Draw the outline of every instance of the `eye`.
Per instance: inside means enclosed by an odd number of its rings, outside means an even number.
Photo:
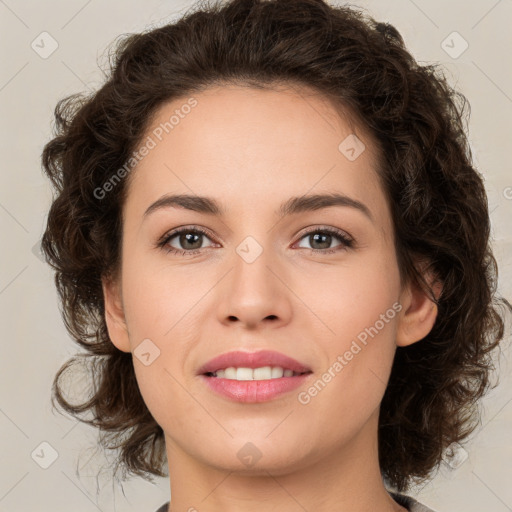
[[[317,228],[304,233],[300,240],[306,239],[311,244],[320,246],[319,248],[311,247],[310,250],[315,253],[320,253],[327,254],[341,251],[354,246],[354,240],[342,231],[334,228]],[[332,242],[337,239],[340,243],[333,248],[329,248]]]
[[[182,228],[166,234],[161,240],[157,242],[157,246],[168,252],[183,255],[191,255],[198,254],[202,248],[203,239],[208,237],[209,233],[202,229],[197,227],[192,228]],[[183,249],[177,248],[171,245],[171,241],[176,238],[176,243],[180,244]]]
[[[204,229],[197,227],[184,227],[165,234],[157,243],[157,247],[162,249],[168,253],[188,256],[198,254],[204,249],[203,244],[205,238],[210,239],[210,234]],[[327,254],[334,253],[354,247],[354,240],[344,232],[335,228],[316,228],[303,234],[300,240],[306,239],[311,244],[318,246],[309,248],[312,253]],[[182,248],[177,248],[171,242],[176,238],[175,244],[179,244]],[[330,249],[332,242],[337,240],[339,243]],[[308,248],[301,245],[298,246],[302,248]]]

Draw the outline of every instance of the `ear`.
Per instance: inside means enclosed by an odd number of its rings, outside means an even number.
[[[415,283],[410,283],[404,289],[400,297],[400,303],[403,307],[397,324],[396,343],[399,346],[408,346],[426,337],[433,327],[436,320],[438,311],[437,306],[423,290]],[[442,286],[440,282],[436,280],[432,273],[426,273],[425,278],[433,290],[434,296],[438,299],[442,290]]]
[[[127,326],[126,324],[123,305],[122,303],[120,285],[117,279],[102,277],[102,285],[104,298],[105,312],[105,319],[110,339],[115,346],[120,350],[124,352],[131,352]]]

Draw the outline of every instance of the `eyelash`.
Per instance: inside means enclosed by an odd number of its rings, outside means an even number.
[[[186,227],[166,234],[157,242],[156,246],[168,253],[172,253],[185,256],[191,256],[199,253],[203,249],[185,250],[177,249],[168,245],[168,242],[173,238],[184,233],[192,233],[205,235],[206,237],[211,238],[210,234],[205,230],[199,227]],[[311,234],[319,233],[333,235],[341,242],[341,245],[331,249],[308,249],[313,253],[330,254],[354,247],[354,240],[346,235],[343,231],[333,228],[316,228],[302,234],[298,241]]]

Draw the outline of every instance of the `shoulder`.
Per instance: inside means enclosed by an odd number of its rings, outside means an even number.
[[[420,503],[412,497],[405,495],[390,492],[390,494],[396,502],[405,507],[411,512],[436,512],[436,511]],[[159,508],[156,512],[167,512],[169,504],[169,501]]]
[[[438,512],[422,504],[413,498],[409,496],[401,494],[390,492],[390,494],[396,502],[405,507],[411,512]]]

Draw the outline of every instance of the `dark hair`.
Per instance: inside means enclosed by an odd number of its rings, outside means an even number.
[[[321,0],[235,0],[197,5],[176,22],[138,34],[128,34],[115,46],[105,84],[89,97],[77,94],[60,100],[55,109],[55,137],[43,148],[42,163],[56,191],[41,244],[48,263],[53,267],[65,325],[74,340],[87,351],[64,364],[55,376],[52,395],[65,410],[100,430],[102,447],[120,449],[115,465],[141,477],[162,476],[166,458],[162,429],[147,409],[137,386],[131,354],[118,350],[109,339],[105,318],[101,276],[116,276],[120,265],[121,215],[130,175],[99,200],[97,191],[125,164],[141,142],[153,114],[166,102],[198,92],[212,85],[240,84],[254,87],[305,86],[325,96],[370,132],[380,153],[378,174],[393,216],[396,254],[402,282],[416,282],[438,305],[438,317],[432,330],[422,341],[397,349],[388,386],[379,411],[379,461],[384,479],[397,491],[407,490],[412,482],[427,479],[451,443],[464,440],[476,427],[478,399],[488,390],[493,363],[491,353],[504,336],[504,320],[498,313],[499,304],[512,311],[506,299],[495,299],[497,268],[489,243],[490,223],[483,178],[474,168],[463,125],[468,100],[449,86],[442,72],[434,65],[420,66],[406,49],[401,35],[391,24],[379,23],[355,7],[330,6]],[[77,361],[90,361],[89,376],[94,389],[85,403],[70,404],[61,392],[60,379]],[[428,269],[443,285],[441,296],[436,299],[424,275]],[[84,412],[92,413],[92,420],[78,416]],[[420,260],[428,264],[427,269],[417,268]]]

